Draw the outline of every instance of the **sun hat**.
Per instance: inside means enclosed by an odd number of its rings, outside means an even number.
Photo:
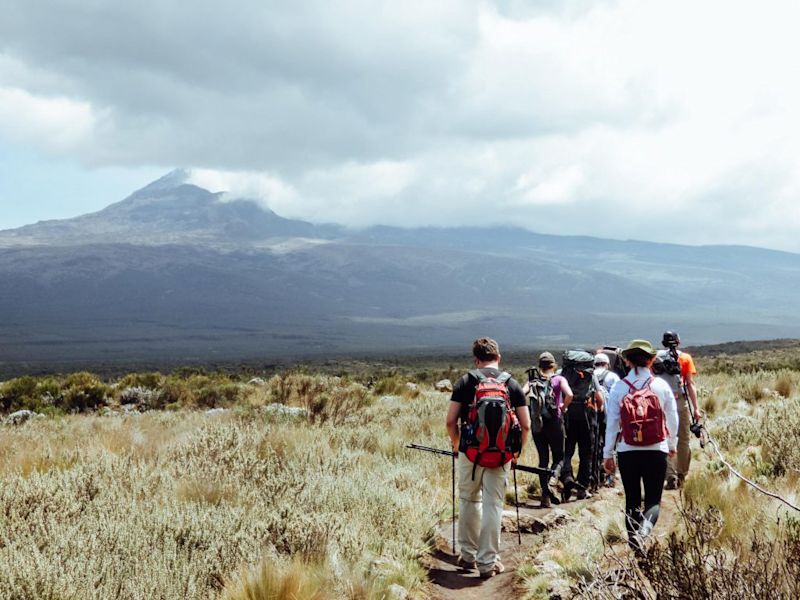
[[[620,353],[624,356],[633,351],[638,350],[642,351],[647,354],[651,356],[656,356],[657,351],[648,340],[636,339],[631,341],[625,349]]]

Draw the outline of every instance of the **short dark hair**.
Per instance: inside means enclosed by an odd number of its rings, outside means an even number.
[[[624,357],[633,367],[646,367],[650,361],[654,358],[654,356],[639,348],[634,348],[625,352]]]
[[[500,353],[498,343],[494,340],[490,338],[478,338],[473,343],[472,353],[474,357],[481,361],[488,361],[497,359],[500,357]]]

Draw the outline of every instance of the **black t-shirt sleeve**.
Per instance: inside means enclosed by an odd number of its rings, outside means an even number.
[[[469,385],[470,381],[470,377],[469,374],[464,374],[455,384],[451,396],[451,401],[463,404],[471,404],[474,394],[474,385]]]
[[[511,406],[515,408],[527,405],[527,400],[521,386],[515,379],[511,378],[508,383],[508,387]]]

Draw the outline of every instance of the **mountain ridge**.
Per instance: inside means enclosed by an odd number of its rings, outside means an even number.
[[[188,357],[287,355],[334,352],[379,352],[458,347],[485,333],[514,345],[621,343],[632,337],[656,337],[666,327],[682,329],[689,344],[772,337],[800,337],[800,311],[791,300],[800,292],[800,254],[742,246],[690,246],[631,240],[608,240],[587,236],[554,236],[512,227],[408,229],[386,226],[358,229],[286,219],[246,199],[233,199],[188,183],[186,171],[174,171],[104,209],[72,219],[45,222],[0,232],[0,361],[58,360],[65,356],[130,358],[166,354]]]

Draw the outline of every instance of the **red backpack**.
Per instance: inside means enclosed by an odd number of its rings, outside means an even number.
[[[665,415],[659,398],[656,393],[651,390],[652,376],[645,383],[640,390],[625,379],[621,379],[630,389],[628,393],[622,400],[620,406],[620,419],[623,439],[625,443],[634,446],[644,446],[656,444],[665,440],[668,434],[666,424]]]
[[[521,450],[521,431],[516,414],[511,406],[507,383],[511,376],[505,371],[495,378],[487,376],[477,370],[470,373],[478,380],[473,401],[469,406],[467,417],[462,427],[466,457],[477,466],[492,468],[500,467],[510,461],[514,454]]]

